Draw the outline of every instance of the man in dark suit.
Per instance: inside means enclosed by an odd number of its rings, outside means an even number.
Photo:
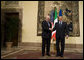
[[[68,30],[67,23],[62,21],[62,16],[59,16],[59,20],[56,24],[55,22],[55,27],[52,29],[50,30],[54,30],[52,31],[56,30],[56,43],[57,55],[55,56],[59,56],[63,57],[64,50],[65,44],[65,32],[66,34],[66,38],[68,38]],[[59,42],[61,42],[61,52],[59,46]]]
[[[46,18],[42,23],[42,56],[46,55],[45,54],[45,46],[46,48],[46,53],[49,57],[50,55],[50,46],[51,34],[51,30],[50,30],[52,26],[51,25],[50,20],[50,16],[46,16]]]

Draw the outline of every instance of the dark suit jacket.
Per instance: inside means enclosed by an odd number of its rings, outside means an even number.
[[[48,25],[47,21],[44,20],[42,23],[42,37],[45,38],[51,38],[51,31],[48,29],[52,27],[51,23],[49,21],[50,27]]]
[[[65,37],[65,32],[67,36],[68,34],[68,27],[66,22],[62,22],[62,26],[60,28],[59,26],[59,22],[58,22],[56,23],[55,24],[55,28],[54,26],[53,31],[56,30],[56,37],[59,36],[61,37]]]

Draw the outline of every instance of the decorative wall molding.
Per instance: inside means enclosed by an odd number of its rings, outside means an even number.
[[[23,14],[22,10],[23,12],[22,8],[17,9],[19,8],[2,8],[1,11],[1,15],[2,13],[1,18],[1,25],[2,31],[1,29],[2,33],[1,31],[2,39],[1,40],[2,44],[1,42],[3,48],[4,38],[4,27],[5,19],[4,16],[5,18],[5,13],[19,13],[19,20],[20,18],[19,26],[18,39],[18,44],[22,42],[22,20]]]
[[[1,1],[1,8],[22,8],[21,4],[23,4],[21,2],[17,1]]]

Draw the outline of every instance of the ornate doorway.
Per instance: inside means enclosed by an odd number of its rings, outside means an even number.
[[[19,19],[19,23],[18,26],[19,24],[18,31],[16,31],[17,33],[14,40],[13,41],[13,46],[18,46],[19,44],[20,42],[21,44],[22,31],[22,9],[18,8],[20,9],[12,8],[4,8],[2,9],[1,10],[1,47],[5,47],[6,37],[6,31],[4,30],[6,30],[5,26],[7,21],[6,17],[8,16],[9,18],[13,16],[20,18]]]

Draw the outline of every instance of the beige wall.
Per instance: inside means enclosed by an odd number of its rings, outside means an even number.
[[[41,37],[38,37],[37,34],[37,19],[38,5],[38,1],[24,1],[22,2],[23,10],[23,21],[22,34],[22,42],[41,42]]]
[[[21,1],[22,6],[23,10],[23,17],[22,22],[23,20],[22,33],[22,42],[30,42],[41,43],[42,39],[41,40],[41,36],[37,36],[37,16],[38,12],[37,14],[38,10],[38,1]],[[80,37],[69,37],[69,39],[66,39],[66,44],[83,44],[83,3],[81,0],[79,3],[79,16],[80,30]]]

